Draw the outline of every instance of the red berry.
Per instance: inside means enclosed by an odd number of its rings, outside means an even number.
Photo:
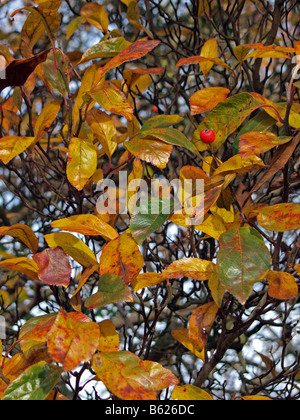
[[[213,130],[209,129],[205,129],[201,131],[200,136],[202,142],[206,144],[210,144],[214,142],[215,138],[215,132]]]
[[[152,109],[154,113],[158,113],[159,110],[157,106],[155,105],[153,105]]]

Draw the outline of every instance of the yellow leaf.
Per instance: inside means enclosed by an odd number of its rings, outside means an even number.
[[[44,237],[49,247],[53,248],[58,246],[62,248],[65,252],[67,254],[80,264],[85,267],[89,267],[91,265],[97,264],[97,260],[94,254],[88,246],[77,237],[69,233],[59,232],[49,234],[44,236]]]
[[[133,108],[122,91],[116,87],[111,85],[109,82],[105,82],[103,86],[98,87],[90,92],[90,94],[95,101],[103,108],[109,112],[124,116],[127,120],[131,121],[133,117],[134,112]]]
[[[51,223],[51,227],[67,231],[79,233],[90,236],[102,236],[106,239],[114,239],[119,236],[115,229],[96,216],[91,214],[87,214],[85,215],[77,215],[55,221]]]
[[[181,401],[188,400],[186,401],[201,400],[212,401],[213,399],[207,392],[193,385],[186,385],[182,386],[176,386],[173,391],[171,396],[173,400],[183,400]]]
[[[135,191],[134,188],[128,188],[127,194],[127,207],[130,214],[132,214],[134,210],[136,204],[136,200],[131,200],[131,198],[135,196],[136,192],[136,189],[140,187],[143,176],[143,172],[144,172],[143,166],[140,160],[136,158],[133,162],[133,168],[128,178],[128,187],[130,186],[130,183],[134,183],[133,187],[135,187]]]
[[[81,191],[84,187],[89,179],[95,172],[97,168],[97,152],[93,143],[88,140],[84,140],[79,138],[72,138],[70,142],[69,147],[68,153],[67,176],[69,181],[77,190]]]
[[[6,260],[0,262],[0,267],[6,269],[10,271],[15,271],[20,272],[31,278],[35,280],[38,280],[38,275],[39,269],[36,263],[31,259],[29,259],[24,257],[21,257],[17,258],[13,258]]]
[[[147,287],[151,287],[152,286],[160,283],[164,281],[166,281],[165,280],[161,273],[156,273],[152,272],[150,273],[143,273],[138,275],[137,278],[132,281],[131,285],[133,289],[134,292],[138,292],[138,291]]]
[[[80,116],[80,115],[84,115],[84,110],[83,112],[82,107],[84,107],[84,101],[83,99],[84,95],[91,91],[91,90],[96,79],[97,69],[96,65],[91,65],[93,66],[88,67],[85,72],[82,78],[81,85],[79,89],[73,109],[72,113],[73,127],[73,132],[76,132],[76,127],[78,123]],[[95,102],[90,104],[91,108],[93,106]]]
[[[115,327],[112,321],[108,320],[104,320],[99,324],[100,330],[100,341],[97,349],[101,352],[114,352],[119,351],[120,343],[120,339]]]
[[[7,136],[0,139],[0,157],[1,161],[5,164],[9,163],[12,159],[22,153],[32,145],[35,141],[35,137],[25,137],[11,136]]]
[[[108,273],[116,275],[122,279],[126,285],[130,284],[138,275],[144,266],[144,260],[135,240],[133,238],[129,230],[117,238],[109,242],[103,249],[100,260],[100,274],[101,276]]]
[[[200,56],[206,58],[217,58],[218,52],[218,47],[217,43],[215,39],[211,39],[206,42],[202,48]],[[204,78],[206,78],[206,76],[211,69],[213,67],[214,63],[208,62],[204,63],[200,63],[200,67],[202,72],[203,72]]]
[[[226,291],[222,284],[221,283],[219,277],[217,273],[212,273],[210,277],[208,282],[208,286],[211,292],[213,298],[216,305],[220,308],[222,307],[223,298]]]
[[[103,6],[92,2],[88,3],[86,3],[82,8],[80,12],[81,16],[85,17],[89,23],[96,27],[98,29],[102,32],[106,33],[108,31],[109,21],[108,16]]]
[[[33,253],[36,253],[38,248],[38,240],[36,236],[30,227],[27,226],[22,224],[16,224],[14,225],[9,227],[5,226],[0,227],[0,236],[4,235],[8,235],[10,236],[19,238]]]
[[[196,349],[192,343],[189,338],[189,334],[188,329],[176,329],[178,330],[173,330],[171,333],[173,337],[189,350],[200,359],[204,362],[205,360],[205,351],[204,349],[200,352]]]
[[[226,228],[220,216],[216,215],[208,215],[208,216],[201,225],[199,225],[195,226],[195,229],[205,233],[211,237],[217,240],[219,240],[222,234],[226,232]]]
[[[61,101],[53,101],[45,106],[42,111],[36,122],[34,129],[34,133],[36,137],[36,141],[39,141],[43,136],[46,131],[53,123],[56,118],[61,106]]]
[[[87,122],[96,137],[100,142],[107,156],[111,158],[116,149],[117,145],[116,138],[117,140],[117,131],[113,122],[112,118],[106,114],[106,113],[94,108],[94,109],[90,110],[87,116]]]
[[[214,264],[210,261],[200,259],[196,258],[186,258],[175,261],[165,269],[162,273],[162,277],[165,279],[174,279],[178,278],[187,277],[197,280],[208,280],[211,274],[214,270]]]
[[[221,174],[223,175],[231,174],[242,175],[246,173],[251,171],[260,169],[265,168],[264,162],[260,158],[256,156],[252,156],[246,159],[242,159],[241,154],[237,154],[225,162],[220,165],[216,170],[213,175],[214,176]]]

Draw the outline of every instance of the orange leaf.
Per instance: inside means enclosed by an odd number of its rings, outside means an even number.
[[[258,223],[265,229],[272,231],[279,232],[284,232],[298,229],[300,225],[300,204],[285,203],[281,203],[276,205],[263,208],[260,212],[257,219]]]
[[[269,281],[269,286],[268,293],[270,297],[280,300],[288,300],[294,298],[298,296],[298,287],[295,278],[291,274],[283,272],[269,271],[267,278],[268,283]]]
[[[100,235],[106,238],[110,239],[114,239],[118,237],[118,234],[115,229],[96,216],[91,214],[72,216],[68,218],[58,220],[51,223],[52,228],[58,228],[65,231],[69,231],[79,233],[90,236],[96,236]]]
[[[130,284],[139,274],[144,265],[144,260],[135,241],[129,232],[125,232],[120,236],[107,244],[104,248],[100,260],[100,274],[101,276],[107,273],[114,274],[120,277],[126,285]]]
[[[216,107],[220,103],[226,100],[229,94],[230,94],[230,90],[226,88],[218,87],[208,87],[210,88],[205,88],[195,93],[190,99],[191,111],[191,115],[196,115],[210,110]]]
[[[57,314],[52,315],[46,315],[32,318],[23,325],[21,329],[19,337],[21,349],[26,358],[29,358],[35,351],[44,347],[46,343],[48,334],[54,323],[56,318]]]
[[[98,69],[99,75],[99,79],[101,79],[105,73],[114,68],[118,67],[126,62],[133,61],[143,57],[159,45],[161,41],[149,40],[151,41],[143,40],[139,40],[130,45],[126,48],[119,54],[112,59],[102,68]]]
[[[214,302],[210,302],[196,309],[192,314],[190,319],[189,330],[189,337],[196,350],[201,352],[207,344],[208,336],[210,330],[215,320],[218,311],[218,307]]]
[[[157,363],[149,361],[144,362],[137,356],[130,352],[124,351],[111,353],[98,353],[93,358],[93,368],[99,378],[113,394],[124,400],[156,400],[156,392],[173,385],[177,385],[179,381],[172,372],[164,368]]]
[[[254,131],[250,132],[244,134],[240,136],[239,151],[241,155],[242,159],[243,159],[266,152],[279,145],[284,144],[292,140],[292,137],[278,137],[274,134],[269,132],[258,132]]]
[[[48,335],[47,341],[48,351],[53,361],[57,363],[61,363],[65,371],[70,371],[83,362],[87,362],[91,359],[98,347],[100,338],[100,331],[99,326],[82,313],[68,313],[62,309],[61,309]]]

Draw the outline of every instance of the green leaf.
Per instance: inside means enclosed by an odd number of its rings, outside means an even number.
[[[127,302],[132,302],[133,300],[131,293],[129,289],[121,278],[113,274],[108,273],[101,276],[99,281],[98,288],[98,292],[88,298],[85,303],[85,306],[90,309],[95,309],[100,308],[112,303]]]
[[[178,146],[186,149],[199,156],[199,154],[194,144],[189,140],[188,140],[186,136],[178,130],[174,128],[151,128],[153,129],[145,130],[141,131],[133,140],[140,139],[149,139],[158,140],[163,142],[174,146]]]
[[[85,51],[82,57],[80,62],[81,64],[86,62],[92,60],[99,58],[109,58],[114,57],[123,51],[123,50],[131,45],[131,43],[127,41],[122,37],[118,37],[103,41]]]
[[[45,361],[41,361],[25,370],[17,379],[12,382],[6,390],[2,399],[3,400],[41,400],[39,401],[45,400],[52,390],[60,380],[62,372],[62,369],[54,366],[48,365]]]
[[[173,203],[166,199],[149,199],[147,200],[143,200],[138,207],[137,206],[134,213],[132,216],[129,228],[134,238],[140,246],[146,238],[151,234],[160,228],[165,222],[173,211],[174,205]]]
[[[156,128],[168,128],[179,123],[183,121],[183,118],[178,115],[158,115],[146,121],[143,125],[141,131],[145,131],[150,130]]]
[[[229,135],[236,131],[250,114],[262,105],[262,104],[249,93],[241,93],[230,98],[216,106],[208,115],[195,132],[193,141],[199,151],[203,151],[208,149],[208,146],[203,143],[200,139],[200,132],[204,129],[211,129],[215,131],[216,135],[215,142],[209,146],[212,152],[216,152],[222,145],[225,142]]]
[[[217,264],[220,281],[225,288],[243,304],[245,303],[251,292],[254,284],[264,279],[271,267],[271,257],[262,237],[254,228],[248,227],[241,227],[232,229],[223,234],[220,239],[220,250],[217,259]]]

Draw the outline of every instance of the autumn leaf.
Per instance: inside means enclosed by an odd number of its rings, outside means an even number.
[[[138,245],[141,245],[148,236],[160,228],[165,222],[168,218],[173,209],[173,204],[169,200],[165,199],[151,199],[147,200],[142,200],[139,206],[136,207],[133,214],[131,219],[129,228],[131,232],[133,237],[136,241]]]
[[[29,148],[35,141],[35,137],[9,136],[5,136],[0,139],[0,158],[3,163],[7,164],[15,157],[19,155]]]
[[[114,57],[122,52],[123,50],[132,44],[122,37],[117,37],[115,38],[111,38],[107,40],[103,40],[99,43],[88,49],[83,53],[80,63],[84,63],[88,61],[100,58],[110,58]],[[68,32],[69,38],[72,32]],[[79,20],[80,24],[82,23],[82,19]]]
[[[39,245],[38,240],[31,228],[23,224],[16,224],[12,226],[4,226],[0,227],[0,236],[4,235],[8,235],[19,239],[34,253],[36,253]]]
[[[0,92],[7,87],[23,86],[28,78],[38,65],[46,61],[50,49],[37,54],[33,57],[13,60],[5,69],[5,78],[0,78]]]
[[[147,139],[135,139],[124,143],[125,148],[136,157],[140,158],[140,159],[152,164],[157,167],[161,169],[166,168],[168,162],[173,148],[173,146],[157,140],[152,140],[145,138]],[[0,145],[1,148],[1,142]]]
[[[176,386],[173,391],[172,394],[172,398],[173,400],[190,401],[195,401],[199,400],[206,401],[212,401],[213,399],[207,392],[193,385],[185,385],[181,386]]]
[[[5,391],[2,400],[10,401],[23,400],[33,400],[37,401],[45,400],[52,390],[60,380],[62,372],[62,369],[48,364],[44,361],[34,364],[24,371],[17,379],[13,381]]]
[[[53,248],[57,247],[61,247],[67,255],[71,257],[80,264],[85,267],[89,267],[90,265],[97,264],[97,260],[94,254],[90,248],[81,240],[75,236],[69,233],[61,232],[57,232],[50,234],[44,236],[44,237],[49,247]]]
[[[92,2],[86,4],[81,8],[80,13],[85,19],[84,21],[86,21],[94,26],[102,32],[105,33],[108,31],[109,21],[108,16],[103,6],[99,4]]]
[[[275,299],[283,300],[287,300],[298,297],[298,287],[297,283],[295,279],[291,274],[283,272],[270,271],[266,278],[269,283],[269,287],[268,292],[269,296]]]
[[[271,231],[280,232],[284,232],[299,229],[300,223],[300,204],[285,203],[281,203],[273,206],[269,206],[262,209],[259,213],[257,218],[258,222],[263,228]]]
[[[103,108],[109,112],[124,116],[127,120],[131,121],[133,117],[134,111],[133,107],[128,100],[126,96],[121,90],[107,82],[103,83],[105,84],[95,88],[90,92],[91,97]]]
[[[88,362],[96,351],[99,344],[100,336],[100,330],[98,325],[90,320],[86,315],[77,312],[69,313],[61,309],[52,327],[51,328],[47,337],[47,341],[48,351],[53,361],[62,364],[65,371],[70,371],[80,364],[82,362]]]
[[[38,280],[38,275],[39,269],[37,265],[34,260],[24,257],[19,257],[17,258],[11,258],[0,262],[0,267],[5,269],[7,270],[20,272],[31,278],[35,280]]]
[[[45,347],[47,341],[47,337],[56,319],[57,314],[50,314],[46,315],[34,317],[27,321],[22,327],[20,331],[19,337],[21,349],[26,358],[28,359],[33,356],[36,351],[41,349]]]
[[[45,284],[59,286],[68,287],[70,282],[71,274],[71,265],[68,257],[66,253],[60,247],[56,247],[47,249],[40,253],[34,255],[33,259],[36,263],[39,269],[38,276],[39,280]]]
[[[191,115],[195,115],[203,113],[212,109],[216,107],[220,103],[227,99],[227,97],[230,93],[230,89],[219,87],[208,87],[210,88],[205,88],[193,94],[190,100],[191,111]]]
[[[68,152],[67,175],[69,181],[79,192],[83,189],[87,182],[92,176],[95,172],[97,168],[97,151],[93,143],[89,139],[72,138],[70,142]]]
[[[240,136],[239,149],[242,158],[244,159],[252,156],[261,154],[275,147],[288,142],[292,140],[292,137],[279,137],[272,133],[268,132],[258,132],[254,131],[243,134]]]
[[[254,228],[248,227],[243,227],[239,228],[234,228],[229,230],[220,237],[220,249],[217,258],[218,275],[222,285],[234,296],[238,299],[241,304],[245,303],[249,296],[255,283],[260,281],[265,278],[271,267],[271,257],[269,252],[262,237]]]
[[[117,131],[113,122],[112,118],[104,112],[94,108],[88,112],[87,117],[87,122],[96,137],[100,142],[105,152],[110,159],[115,151],[117,147]]]
[[[202,351],[198,351],[194,346],[189,337],[189,330],[186,328],[182,329],[180,329],[172,330],[171,335],[178,341],[200,359],[204,362],[205,360],[205,353],[204,348]]]
[[[111,240],[118,237],[118,233],[112,227],[96,216],[91,214],[72,216],[68,218],[58,220],[51,223],[51,227],[67,231],[79,233],[90,236],[96,236],[100,235]]]
[[[92,362],[93,368],[97,375],[98,379],[102,381],[110,391],[122,400],[156,400],[156,392],[173,385],[177,385],[179,381],[172,372],[164,368],[157,363],[149,361],[143,362],[139,357],[128,351],[110,353],[100,353],[95,355]]]
[[[189,338],[195,349],[200,352],[204,349],[207,343],[209,332],[214,322],[219,309],[214,302],[209,302],[194,310],[191,316],[189,326]]]
[[[161,275],[165,279],[176,279],[184,277],[188,277],[193,279],[202,281],[204,280],[208,280],[210,276],[214,270],[214,264],[210,261],[200,259],[196,258],[186,258],[175,261],[164,270]]]
[[[119,351],[120,343],[120,339],[115,327],[112,321],[108,320],[105,320],[99,323],[100,333],[100,339],[99,344],[97,349],[101,352],[115,352]]]
[[[95,309],[103,307],[109,304],[123,302],[132,302],[133,298],[129,288],[128,287],[121,278],[114,274],[106,273],[100,277],[98,285],[98,292],[88,297],[85,302],[85,306],[90,309]]]
[[[103,249],[100,260],[100,275],[103,275],[107,273],[114,274],[120,277],[126,285],[130,284],[138,275],[141,271],[144,265],[144,260],[138,247],[130,232],[128,231],[107,244]]]
[[[132,281],[131,286],[132,287],[134,292],[138,292],[138,291],[147,287],[150,287],[154,285],[158,284],[164,281],[165,281],[165,279],[162,275],[162,273],[156,273],[150,272],[152,273],[144,273],[140,274]]]

